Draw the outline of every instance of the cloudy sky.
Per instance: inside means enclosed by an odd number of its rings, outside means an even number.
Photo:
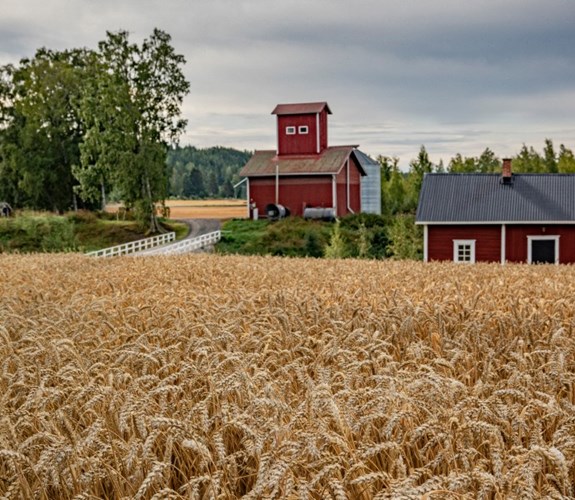
[[[433,161],[447,161],[457,153],[476,157],[488,146],[500,157],[513,156],[525,143],[541,151],[545,137],[575,149],[575,0],[112,0],[0,0],[0,64],[15,63],[43,46],[54,49],[96,46],[107,31],[128,30],[138,43],[157,27],[171,34],[173,47],[186,58],[185,73],[192,86],[182,110],[189,123],[181,143],[203,147],[222,145],[246,150],[275,148],[275,119],[270,113],[277,103],[327,101],[333,112],[329,121],[330,144],[360,144],[361,149],[374,157],[380,154],[400,157],[403,169],[416,156],[420,146],[425,145]]]

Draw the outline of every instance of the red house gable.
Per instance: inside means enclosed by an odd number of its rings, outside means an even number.
[[[271,112],[277,116],[277,138],[278,142],[277,151],[278,156],[291,155],[314,155],[319,154],[326,149],[328,140],[327,131],[327,115],[332,113],[326,102],[318,102],[314,103],[286,104],[280,104]]]

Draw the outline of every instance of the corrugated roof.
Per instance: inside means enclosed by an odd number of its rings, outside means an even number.
[[[320,155],[310,155],[300,156],[290,155],[278,156],[274,150],[256,151],[248,162],[240,172],[240,176],[252,177],[257,176],[268,176],[276,174],[276,164],[278,168],[279,175],[300,175],[310,174],[314,175],[329,174],[337,174],[344,166],[348,157],[353,153],[356,146],[338,146],[326,148]],[[362,168],[362,175],[366,174]]]
[[[304,103],[282,104],[278,104],[274,109],[271,114],[282,115],[305,114],[314,114],[322,112],[327,107],[327,114],[332,114],[327,102],[315,102],[311,103]]]
[[[513,174],[511,184],[503,184],[499,174],[426,174],[423,181],[416,218],[417,223],[510,222],[575,222],[575,174]]]
[[[379,163],[368,155],[364,153],[358,149],[357,148],[354,152],[359,162],[363,167],[370,166],[379,166]]]

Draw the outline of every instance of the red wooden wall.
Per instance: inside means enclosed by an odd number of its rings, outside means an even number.
[[[501,225],[468,225],[464,226],[442,225],[429,225],[428,230],[428,260],[453,260],[453,239],[476,239],[476,262],[501,262]],[[549,225],[545,226],[533,225],[506,225],[505,249],[506,253],[506,261],[512,263],[526,263],[528,259],[528,236],[559,236],[559,264],[570,264],[575,263],[575,225]]]
[[[475,254],[476,262],[482,261],[487,262],[500,262],[501,252],[501,226],[497,225],[473,225],[463,226],[441,225],[435,226],[431,224],[428,228],[428,260],[453,261],[453,240],[458,239],[475,239]]]
[[[304,114],[300,115],[278,115],[277,120],[278,155],[318,154],[317,141],[318,137],[317,132],[317,114]],[[325,110],[320,113],[319,118],[320,133],[319,136],[320,147],[319,152],[323,151],[327,146],[327,113]],[[292,135],[286,135],[286,129],[289,125],[296,127],[296,133]],[[308,126],[308,134],[300,134],[298,130],[299,126]]]
[[[359,213],[361,210],[361,198],[360,173],[353,157],[350,158],[349,171],[349,182],[350,186],[349,191],[349,206],[355,213]],[[348,209],[348,202],[347,198],[348,194],[347,187],[347,166],[344,166],[336,178],[337,186],[337,216],[340,217],[350,213]]]
[[[552,236],[559,235],[559,263],[566,264],[571,263],[575,263],[575,226],[571,225],[548,225],[544,226],[532,225],[506,225],[506,254],[508,262],[527,262],[528,254],[528,240],[527,236]]]
[[[332,175],[304,175],[300,176],[279,176],[279,204],[289,208],[292,215],[302,216],[305,207],[333,207],[333,190]],[[265,209],[268,204],[276,202],[276,179],[274,175],[267,177],[253,177],[249,179],[249,195],[255,204],[261,216],[265,216]],[[350,185],[349,192],[349,205],[354,212],[359,213],[361,209],[361,197],[360,174],[354,159],[350,157],[349,180]],[[345,216],[348,212],[347,168],[345,164],[336,178],[337,204],[337,216]]]
[[[293,177],[279,177],[279,204],[289,208],[291,215],[302,216],[305,206],[332,207],[332,176],[295,176]],[[268,204],[275,203],[275,193],[276,181],[275,177],[259,177],[257,178],[250,178],[249,183],[250,198],[254,200],[261,216],[265,216],[265,209]]]

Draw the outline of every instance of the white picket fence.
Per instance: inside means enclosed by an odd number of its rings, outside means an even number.
[[[175,232],[171,232],[123,244],[87,253],[86,255],[97,257],[110,257],[135,253],[169,243],[175,240],[176,234]]]
[[[137,256],[162,255],[170,255],[186,253],[196,251],[218,242],[221,238],[221,231],[217,230],[197,237],[183,240],[172,244],[138,253]]]

